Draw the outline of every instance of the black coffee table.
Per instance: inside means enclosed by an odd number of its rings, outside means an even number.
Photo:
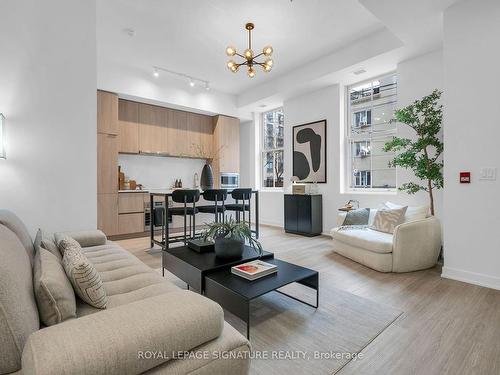
[[[246,246],[241,258],[229,260],[224,260],[216,257],[215,252],[202,253],[198,253],[184,245],[180,247],[171,248],[162,251],[162,270],[163,276],[165,268],[169,271],[185,282],[190,287],[203,294],[204,292],[204,277],[208,274],[225,269],[230,269],[232,266],[258,259],[258,254],[252,247]],[[275,254],[264,251],[262,259],[266,261],[273,258]]]
[[[318,308],[319,298],[319,273],[316,271],[276,259],[264,259],[264,261],[278,266],[277,273],[263,277],[259,279],[251,281],[232,274],[230,268],[224,269],[205,275],[204,295],[217,302],[224,308],[231,312],[247,323],[247,338],[249,338],[250,330],[250,304],[252,300],[269,292],[275,291],[314,308]],[[277,289],[294,282],[296,282],[316,290],[316,304],[314,305],[282,292]]]

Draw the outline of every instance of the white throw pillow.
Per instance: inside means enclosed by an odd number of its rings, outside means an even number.
[[[396,209],[379,209],[376,214],[370,229],[391,234],[393,234],[396,227],[402,223],[403,223],[405,214],[407,207],[403,207]]]
[[[103,309],[107,307],[108,298],[100,275],[93,265],[82,252],[79,243],[70,238],[60,240],[59,246],[63,253],[63,267],[77,295],[85,302],[94,307]]]
[[[408,206],[405,214],[404,221],[405,223],[415,221],[422,220],[428,217],[429,210],[429,206]],[[390,209],[395,209],[405,207],[391,202],[385,202],[384,206]]]

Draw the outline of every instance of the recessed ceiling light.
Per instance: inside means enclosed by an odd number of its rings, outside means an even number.
[[[262,104],[258,106],[261,108],[264,108],[268,106],[266,104]]]
[[[195,83],[193,79],[190,79],[189,82],[190,87],[194,87],[195,85]]]
[[[154,77],[159,77],[159,72],[157,68],[154,68],[154,72],[153,73]]]
[[[366,73],[366,70],[364,68],[360,68],[360,69],[354,71],[353,73],[354,75],[358,75]]]
[[[205,82],[205,90],[208,91],[210,90],[210,86],[209,82]]]

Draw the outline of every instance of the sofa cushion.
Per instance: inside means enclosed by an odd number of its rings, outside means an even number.
[[[22,221],[13,213],[7,210],[2,209],[0,212],[0,224],[4,225],[13,232],[14,232],[23,246],[28,255],[31,265],[33,265],[34,253],[34,248],[32,240],[26,227]]]
[[[362,248],[373,252],[382,253],[391,253],[393,248],[393,235],[386,233],[369,229],[370,228],[362,229],[346,229],[334,228],[331,232],[332,237],[337,240],[343,242],[352,246]]]
[[[59,247],[63,253],[63,267],[76,293],[83,300],[94,307],[101,308],[106,308],[108,298],[99,273],[91,262],[85,256],[82,252],[81,248],[75,240],[69,238],[59,241]]]
[[[136,257],[123,249],[115,243],[108,241],[106,245],[84,248],[81,250],[85,255],[94,265],[99,272],[108,296],[108,301],[107,308],[111,308],[126,304],[147,298],[162,294],[179,291],[181,289],[165,279],[155,271],[147,266]],[[97,312],[99,310],[83,302],[77,300],[77,316],[82,316]]]
[[[41,321],[47,326],[53,325],[59,323],[68,319],[76,317],[76,298],[71,284],[67,277],[60,261],[51,253],[43,248],[38,247],[35,255],[34,270],[34,290]]]
[[[0,346],[0,374],[18,371],[21,367],[21,354],[28,336],[39,329],[39,318],[33,288],[32,269],[26,249],[16,234],[6,226],[0,224]]]
[[[68,237],[72,238],[78,242],[82,248],[101,245],[105,245],[107,240],[106,235],[102,231],[98,230],[89,230],[87,231],[58,232],[54,235],[55,239],[55,243],[58,244],[63,239]]]
[[[370,229],[392,234],[397,226],[404,222],[404,217],[407,207],[395,209],[382,209],[378,210],[375,216],[373,223],[370,227]]]
[[[54,241],[49,237],[45,234],[44,234],[41,241],[41,247],[53,254],[55,256],[56,256],[59,261],[62,262],[62,255]]]
[[[429,206],[408,206],[404,218],[404,222],[410,222],[424,219],[428,217],[429,211]],[[405,207],[388,201],[385,204],[386,207],[390,209],[395,209]]]

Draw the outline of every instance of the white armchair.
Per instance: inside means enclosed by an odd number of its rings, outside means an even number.
[[[395,228],[394,234],[379,232],[368,228],[364,229],[353,229],[341,230],[337,227],[331,230],[331,234],[334,244],[334,251],[359,263],[381,272],[408,272],[420,270],[432,267],[436,264],[441,248],[441,227],[439,219],[433,216],[420,220],[412,221],[401,224]]]

